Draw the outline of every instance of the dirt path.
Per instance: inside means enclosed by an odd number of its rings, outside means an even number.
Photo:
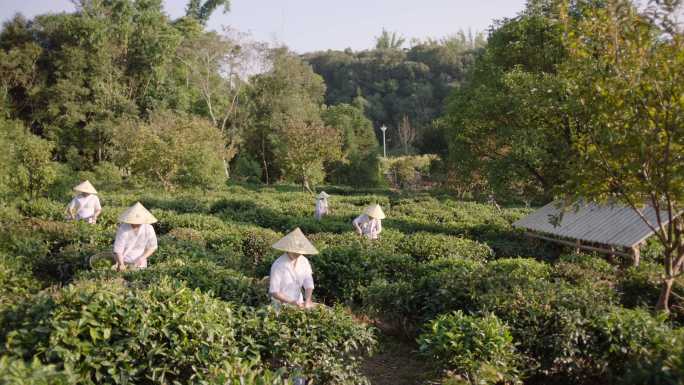
[[[362,372],[369,379],[373,385],[421,385],[431,383],[429,379],[434,379],[433,372],[430,365],[419,357],[416,352],[416,346],[408,342],[391,337],[383,336],[380,341],[379,351],[374,356],[369,358],[362,366]]]

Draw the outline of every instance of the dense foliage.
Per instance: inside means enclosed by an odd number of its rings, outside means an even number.
[[[484,45],[484,35],[468,36],[463,32],[441,40],[416,41],[410,49],[402,49],[403,40],[395,33],[383,31],[375,49],[356,52],[350,50],[317,52],[303,55],[304,59],[312,65],[315,72],[322,76],[327,85],[326,103],[333,105],[342,103],[362,105],[375,128],[387,125],[388,147],[403,151],[399,130],[400,124],[405,117],[417,132],[415,138],[408,143],[412,150],[417,147],[426,152],[444,151],[445,147],[439,134],[436,134],[431,122],[442,113],[444,101],[454,87],[464,80],[466,70],[471,64],[475,51]]]
[[[320,221],[313,220],[314,199],[294,186],[259,187],[235,186],[215,192],[150,190],[139,193],[103,191],[104,213],[96,226],[61,222],[63,204],[47,198],[10,204],[0,212],[3,226],[10,230],[0,235],[0,294],[0,325],[3,350],[3,376],[14,378],[21,373],[36,377],[43,373],[51,378],[112,378],[126,368],[126,375],[154,384],[162,375],[191,382],[240,377],[268,380],[302,375],[319,383],[363,383],[358,364],[366,352],[375,345],[372,329],[347,314],[343,304],[371,319],[384,332],[422,338],[424,350],[451,380],[471,378],[540,382],[676,383],[681,380],[682,313],[655,317],[640,306],[651,306],[658,295],[658,269],[645,251],[643,266],[623,270],[591,255],[564,255],[549,263],[562,251],[522,237],[509,224],[530,210],[460,202],[424,194],[403,195],[384,190],[357,192],[348,188],[326,186],[334,213]],[[263,277],[279,253],[269,247],[279,236],[299,225],[322,253],[311,257],[316,283],[315,298],[337,308],[312,312],[271,312]],[[141,200],[158,218],[159,249],[153,256],[148,270],[118,273],[107,268],[91,270],[84,258],[111,247],[117,216],[133,200]],[[372,242],[354,235],[349,222],[370,202],[380,202],[388,215],[380,241]],[[140,358],[153,361],[154,366],[117,363],[125,347],[111,342],[122,339],[159,353]],[[209,342],[197,355],[196,337]],[[467,341],[457,346],[455,330]],[[148,335],[133,326],[150,325]],[[137,350],[126,350],[128,357],[135,357]],[[169,328],[168,335],[151,333]],[[190,340],[175,340],[186,332]],[[91,360],[80,360],[87,350]],[[67,286],[48,289],[57,282]]]

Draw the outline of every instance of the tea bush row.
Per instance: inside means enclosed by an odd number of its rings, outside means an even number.
[[[82,281],[63,289],[54,295],[40,294],[31,301],[15,305],[0,312],[0,330],[1,354],[11,359],[38,360],[44,365],[54,365],[62,371],[78,376],[81,383],[213,383],[220,376],[231,378],[236,373],[226,372],[225,363],[231,369],[251,362],[254,370],[277,370],[287,375],[300,375],[322,384],[358,384],[366,381],[358,372],[358,358],[374,347],[375,339],[371,330],[357,323],[340,309],[320,309],[307,312],[286,309],[278,313],[269,308],[243,307],[219,300],[164,277],[143,289],[128,288],[117,281]]]

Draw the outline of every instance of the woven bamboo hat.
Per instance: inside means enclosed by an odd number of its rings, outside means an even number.
[[[301,254],[312,255],[318,254],[318,251],[304,235],[300,229],[298,227],[271,246],[277,250]]]
[[[319,192],[318,199],[326,199],[330,197],[331,196],[324,191],[320,191],[322,192],[320,194]]]
[[[119,217],[119,222],[123,223],[132,224],[149,224],[156,223],[157,219],[139,202],[138,202],[132,206],[124,211]]]
[[[372,218],[379,219],[383,219],[386,217],[380,205],[378,204],[372,204],[365,209],[364,213],[370,217]]]
[[[97,194],[97,192],[93,185],[87,180],[86,180],[73,188],[74,191],[79,192],[93,194]]]

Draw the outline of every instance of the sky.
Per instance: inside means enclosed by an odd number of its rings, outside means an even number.
[[[299,53],[330,49],[341,50],[348,48],[359,51],[374,46],[374,41],[384,28],[390,31],[396,31],[408,39],[429,37],[440,38],[456,33],[460,30],[486,31],[493,20],[516,16],[524,7],[526,0],[232,0],[231,11],[224,14],[222,9],[215,12],[208,24],[208,29],[219,30],[226,26],[251,34],[254,39],[274,43],[283,43]],[[28,17],[50,12],[74,11],[70,0],[0,0],[0,18],[3,22],[19,12]],[[165,11],[173,18],[183,15],[187,0],[164,0]]]

